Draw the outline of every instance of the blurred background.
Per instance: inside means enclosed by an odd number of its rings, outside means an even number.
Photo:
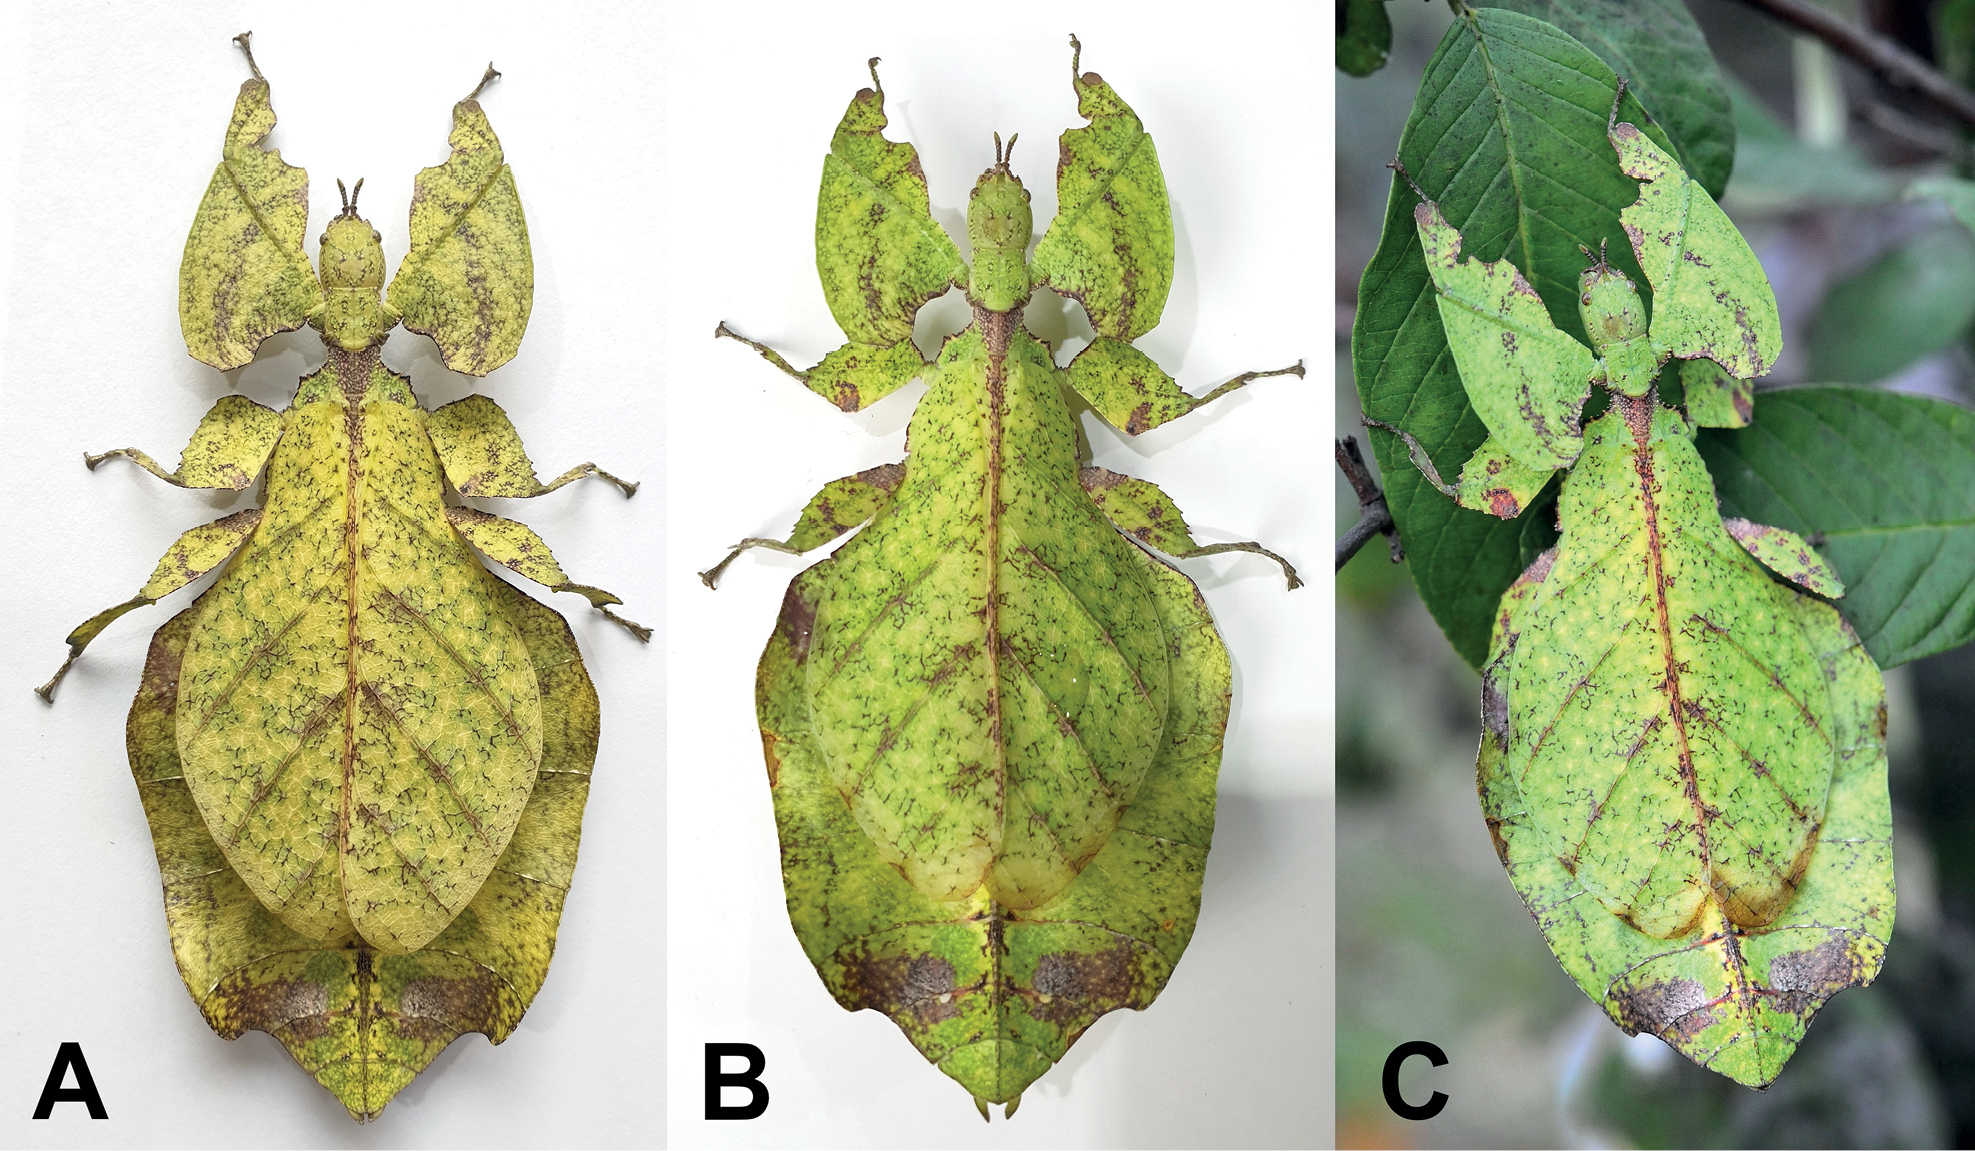
[[[1779,1083],[1760,1093],[1698,1068],[1652,1037],[1627,1038],[1560,970],[1495,857],[1474,795],[1480,679],[1448,645],[1377,537],[1339,575],[1337,586],[1337,1100],[1340,1147],[1938,1147],[1975,1145],[1975,645],[1888,671],[1891,777],[1899,900],[1895,938],[1878,983],[1830,1001]],[[1736,0],[1686,0],[1730,80],[1738,137],[1736,168],[1723,202],[1762,260],[1781,307],[1786,351],[1764,386],[1854,382],[1975,404],[1975,238],[1938,203],[1901,199],[1915,176],[1975,173],[1970,135],[1927,104]],[[1378,243],[1395,151],[1423,69],[1453,17],[1443,0],[1391,0],[1392,58],[1368,78],[1337,74],[1337,434],[1364,437],[1348,354],[1359,277]],[[1900,42],[1967,86],[1975,76],[1975,0],[1829,0],[1825,7]],[[1417,1038],[1442,1047],[1447,1067],[1409,1059],[1401,1086],[1415,1103],[1437,1088],[1451,1098],[1437,1118],[1407,1123],[1387,1109],[1380,1086],[1385,1056],[1399,1043]],[[1338,524],[1357,520],[1357,501],[1340,474],[1334,485]]]

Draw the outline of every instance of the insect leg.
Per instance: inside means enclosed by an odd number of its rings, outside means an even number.
[[[722,323],[716,329],[715,336],[729,338],[750,346],[764,358],[847,413],[867,407],[924,373],[929,366],[908,336],[890,345],[860,343],[854,340],[827,354],[822,361],[805,371],[797,371],[778,351],[736,333]]]
[[[1251,552],[1275,561],[1282,567],[1289,591],[1302,586],[1302,581],[1288,561],[1252,540],[1201,546],[1191,536],[1176,505],[1156,484],[1093,466],[1081,468],[1079,482],[1108,519],[1116,528],[1139,542],[1177,558],[1193,558],[1233,551]]]
[[[101,611],[73,630],[67,638],[70,654],[49,682],[34,690],[49,703],[58,684],[88,644],[112,622],[129,611],[155,603],[169,593],[190,584],[224,562],[252,532],[263,517],[261,509],[247,509],[183,533],[160,560],[149,580],[132,599]]]
[[[109,457],[126,457],[155,476],[180,487],[243,490],[252,484],[270,455],[283,427],[281,414],[236,394],[221,397],[201,420],[182,456],[178,471],[166,472],[151,456],[135,448],[118,448],[99,454],[86,454],[83,461],[92,471]]]
[[[604,472],[593,463],[578,464],[547,484],[541,484],[514,425],[499,404],[484,396],[476,395],[442,406],[428,415],[426,427],[449,480],[462,495],[522,498],[538,496],[557,489],[581,477],[596,476],[618,485],[628,499],[641,486]]]
[[[642,641],[649,642],[652,629],[617,615],[609,608],[624,601],[605,590],[569,580],[547,546],[533,530],[518,522],[463,506],[451,506],[446,509],[447,519],[463,537],[490,559],[551,590],[572,592],[583,596],[606,616]]]
[[[886,464],[828,483],[807,504],[787,540],[752,537],[740,541],[720,563],[698,574],[707,587],[714,588],[721,573],[744,551],[757,546],[789,554],[800,554],[821,545],[870,520],[887,505],[905,475],[905,463]]]
[[[1304,376],[1303,363],[1281,369],[1243,373],[1197,399],[1180,389],[1177,383],[1144,353],[1124,341],[1101,336],[1077,355],[1067,369],[1070,384],[1105,421],[1133,436],[1177,418],[1255,380],[1280,375]]]

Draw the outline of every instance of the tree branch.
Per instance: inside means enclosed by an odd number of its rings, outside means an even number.
[[[1404,559],[1402,545],[1384,496],[1363,460],[1356,438],[1348,436],[1336,441],[1336,457],[1338,466],[1352,486],[1359,502],[1361,517],[1338,541],[1336,547],[1336,570],[1340,570],[1373,536],[1382,534],[1388,537],[1392,562],[1397,563]]]
[[[1975,93],[1953,82],[1904,46],[1888,38],[1844,20],[1808,0],[1740,0],[1744,4],[1764,11],[1777,19],[1815,37],[1869,69],[1896,86],[1917,90],[1940,108],[1969,126],[1975,126]]]

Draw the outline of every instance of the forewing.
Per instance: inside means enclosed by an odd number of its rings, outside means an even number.
[[[1720,902],[1730,922],[1751,927],[1767,923],[1790,901],[1821,820],[1832,766],[1831,696],[1804,631],[1790,616],[1790,598],[1727,533],[1715,509],[1712,486],[1677,414],[1663,408],[1644,446],[1616,411],[1587,428],[1585,455],[1565,482],[1559,504],[1564,535],[1554,564],[1525,612],[1530,640],[1518,647],[1508,672],[1512,769],[1557,853],[1612,912],[1658,938],[1684,934],[1711,903]]]
[[[129,760],[149,822],[163,880],[168,931],[184,983],[210,1025],[227,1039],[253,1029],[269,1032],[358,1119],[372,1118],[457,1036],[479,1030],[497,1044],[512,1031],[543,982],[576,859],[582,813],[598,739],[598,701],[569,629],[557,614],[502,584],[494,594],[526,639],[539,682],[545,720],[540,775],[507,849],[472,903],[426,949],[403,956],[300,936],[264,907],[230,867],[186,788],[178,756],[176,684],[187,640],[202,611],[196,603],[156,632],[127,725]]]
[[[1738,379],[1753,379],[1768,373],[1781,350],[1781,330],[1775,299],[1765,274],[1744,238],[1710,196],[1671,156],[1630,123],[1619,123],[1609,133],[1624,173],[1640,180],[1640,199],[1620,215],[1639,263],[1653,288],[1651,339],[1656,353],[1685,359],[1708,357]]]
[[[222,159],[197,210],[181,263],[179,305],[182,329],[190,355],[224,372],[246,365],[265,337],[301,326],[322,300],[320,286],[303,248],[308,212],[307,172],[282,161],[279,151],[260,147],[276,123],[267,81],[256,77],[242,84],[222,148]]]
[[[501,588],[445,518],[438,463],[413,407],[387,398],[403,384],[379,365],[361,416],[355,485],[347,408],[322,401],[295,409],[268,471],[268,503],[254,535],[207,596],[185,653],[179,685],[179,747],[189,786],[227,859],[256,895],[300,934],[323,941],[354,930],[381,952],[415,951],[441,931],[481,888],[518,821],[540,765],[541,711],[524,641],[497,601]]]
[[[1154,145],[1134,112],[1096,72],[1077,74],[1073,62],[1073,84],[1086,127],[1066,130],[1060,138],[1057,174],[1058,211],[1037,245],[1031,265],[1036,281],[1081,302],[1098,335],[1129,342],[1157,325],[1173,280],[1175,240],[1167,192]]]
[[[1040,907],[1020,912],[993,904],[983,892],[956,902],[938,902],[920,893],[877,853],[832,782],[802,695],[818,569],[796,578],[759,667],[757,705],[781,842],[790,917],[805,953],[846,1010],[875,1009],[889,1015],[919,1050],[984,1104],[1012,1100],[1053,1064],[1096,1018],[1114,1009],[1147,1007],[1161,991],[1193,933],[1213,826],[1216,779],[1230,701],[1231,666],[1202,599],[1186,576],[1138,552],[1156,593],[1174,674],[1169,719],[1160,750],[1123,821],[1091,863],[1064,892]]]
[[[1496,443],[1525,468],[1550,470],[1571,465],[1582,445],[1579,416],[1598,365],[1588,348],[1557,329],[1539,295],[1510,261],[1460,260],[1461,237],[1431,200],[1415,208],[1416,225],[1437,296],[1439,314],[1466,394]]]
[[[478,100],[467,98],[454,107],[449,157],[441,164],[423,169],[415,179],[410,212],[410,249],[390,284],[387,300],[409,330],[433,337],[449,369],[481,377],[513,359],[532,310],[533,266],[523,211],[510,166],[505,164],[500,144]]]
[[[1564,540],[1505,595],[1484,683],[1485,732],[1477,769],[1484,807],[1505,865],[1566,971],[1628,1031],[1650,1031],[1706,1066],[1755,1087],[1772,1081],[1824,998],[1874,977],[1891,925],[1890,825],[1883,750],[1884,692],[1876,669],[1834,609],[1772,581],[1721,526],[1706,475],[1676,414],[1662,409],[1644,446],[1616,413],[1587,428],[1585,455],[1560,498]]]
[[[926,180],[915,148],[909,143],[887,141],[882,134],[887,122],[882,89],[862,89],[854,96],[837,129],[823,169],[816,216],[816,262],[830,311],[853,343],[885,348],[910,338],[917,309],[968,275],[956,244],[931,216]]]
[[[1814,1016],[1832,994],[1874,980],[1892,933],[1895,903],[1884,734],[1885,698],[1879,672],[1837,612],[1813,599],[1787,593],[1789,615],[1811,638],[1820,669],[1832,684],[1835,766],[1821,833],[1793,899],[1772,922],[1756,928],[1731,928],[1713,903],[1687,933],[1665,939],[1648,935],[1608,911],[1571,872],[1534,821],[1532,805],[1515,783],[1504,730],[1484,732],[1477,767],[1481,802],[1500,858],[1563,968],[1623,1029],[1656,1035],[1696,1062],[1754,1088],[1775,1081]],[[1496,657],[1517,640],[1517,585],[1503,600],[1508,626],[1496,630]]]

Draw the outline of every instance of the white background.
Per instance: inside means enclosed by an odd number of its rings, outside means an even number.
[[[74,6],[31,17],[0,5],[0,392],[9,444],[0,457],[0,638],[12,687],[0,687],[0,927],[11,963],[0,1011],[0,1145],[652,1145],[678,1145],[1326,1145],[1331,1139],[1330,556],[1330,14],[1322,6],[1223,2],[1173,21],[1129,4],[448,6],[339,3]],[[919,145],[937,217],[961,238],[966,191],[991,160],[990,131],[1023,133],[1014,164],[1033,192],[1039,229],[1053,211],[1054,135],[1080,123],[1069,83],[1068,32],[1154,132],[1177,214],[1178,277],[1162,324],[1139,343],[1196,394],[1238,372],[1306,360],[1309,379],[1270,379],[1132,442],[1093,424],[1098,463],[1161,483],[1204,542],[1257,538],[1296,562],[1311,586],[1291,594],[1263,559],[1225,555],[1183,564],[1205,591],[1235,661],[1235,699],[1204,911],[1189,954],[1153,1009],[1104,1018],[1027,1095],[1015,1121],[983,1127],[969,1100],[878,1014],[841,1012],[799,952],[782,904],[774,829],[752,708],[753,666],[798,559],[753,552],[711,593],[692,576],[743,534],[782,534],[820,483],[898,456],[917,385],[859,416],[845,416],[734,343],[709,338],[720,319],[808,364],[841,342],[814,277],[812,209],[823,152],[872,55],[881,55],[894,137]],[[449,110],[491,56],[507,75],[483,99],[517,174],[537,262],[535,311],[518,359],[479,384],[445,372],[427,340],[396,334],[385,357],[433,405],[479,389],[507,407],[544,476],[586,459],[647,485],[634,501],[592,481],[534,500],[484,504],[536,526],[573,578],[609,587],[660,634],[643,648],[571,596],[548,597],[571,621],[603,698],[604,732],[577,878],[546,987],[507,1044],[465,1036],[365,1129],[258,1032],[229,1045],[210,1034],[171,965],[148,831],[128,773],[121,729],[150,633],[199,589],[119,620],[90,648],[50,709],[29,693],[59,663],[70,627],[133,592],[177,534],[247,503],[168,487],[120,460],[87,473],[81,452],[138,445],[170,465],[202,413],[230,388],[277,407],[322,354],[312,334],[276,337],[254,365],[225,377],[185,357],[176,315],[177,262],[246,66],[227,37],[249,27],[281,121],[272,142],[313,175],[309,248],[336,204],[334,178],[368,177],[361,205],[399,259],[412,174],[444,157]],[[700,1121],[702,1044],[740,1039],[765,1048],[774,1103],[761,1121]],[[59,1041],[81,1040],[112,1117],[96,1124],[68,1103],[47,1123],[26,1120]],[[1079,330],[1075,306],[1032,310],[1044,334]],[[965,318],[948,302],[921,323],[933,340]]]
[[[713,6],[678,12],[669,24],[666,266],[665,299],[671,491],[666,592],[670,606],[670,1123],[673,1146],[1327,1145],[1331,1142],[1330,551],[1331,547],[1330,14],[1327,6],[1225,3],[1189,9],[1183,21],[1125,4],[862,4],[785,10],[753,22]],[[855,416],[844,415],[736,343],[709,338],[719,320],[807,365],[841,343],[814,274],[814,203],[832,130],[878,55],[893,138],[918,146],[936,218],[963,243],[966,194],[993,159],[992,132],[1021,134],[1013,165],[1033,194],[1038,233],[1053,214],[1056,134],[1081,124],[1070,82],[1070,32],[1084,43],[1083,68],[1101,73],[1139,114],[1158,145],[1176,216],[1178,276],[1161,325],[1137,343],[1196,394],[1240,372],[1306,361],[1309,379],[1267,379],[1132,442],[1091,422],[1098,463],[1162,484],[1204,542],[1257,539],[1295,561],[1311,586],[1288,594],[1275,566],[1255,556],[1218,556],[1181,565],[1204,589],[1235,662],[1235,704],[1222,771],[1220,816],[1198,932],[1165,993],[1147,1012],[1106,1016],[1026,1096],[1014,1120],[983,1125],[966,1092],[925,1061],[883,1015],[841,1011],[804,958],[785,916],[773,817],[752,707],[753,669],[790,577],[810,560],[754,551],[734,563],[714,593],[693,578],[743,535],[782,535],[821,483],[898,457],[918,384]],[[704,1042],[749,1041],[765,1049],[772,1106],[755,1122],[704,1122],[700,1098]],[[919,323],[928,347],[967,318],[951,298]],[[1031,326],[1061,332],[1066,319],[1036,305]]]
[[[263,1033],[224,1043],[203,1022],[171,962],[151,841],[124,755],[123,723],[151,631],[189,602],[197,588],[119,620],[87,651],[49,708],[29,692],[59,664],[68,630],[100,608],[129,598],[179,532],[248,504],[248,498],[173,489],[122,460],[86,472],[81,453],[134,444],[172,466],[199,418],[230,385],[276,408],[323,355],[312,332],[274,338],[254,364],[226,377],[186,356],[177,318],[177,271],[191,217],[211,175],[246,63],[228,38],[249,28],[280,119],[272,142],[312,175],[309,250],[338,203],[335,180],[367,177],[360,208],[382,233],[392,265],[403,255],[412,175],[445,157],[451,110],[492,57],[506,75],[482,99],[515,169],[530,228],[538,288],[519,357],[477,386],[507,408],[546,477],[586,459],[648,486],[632,501],[594,480],[533,500],[485,503],[536,527],[574,579],[613,589],[630,618],[662,624],[662,362],[655,337],[660,42],[657,20],[620,13],[579,22],[535,6],[481,22],[419,5],[336,4],[46,5],[3,30],[6,212],[0,232],[10,238],[0,350],[7,445],[0,457],[1,579],[0,931],[9,970],[0,1006],[0,1144],[18,1145],[423,1145],[655,1144],[663,1128],[663,647],[641,645],[571,595],[546,596],[570,619],[602,699],[604,725],[578,868],[548,980],[518,1030],[499,1048],[465,1035],[365,1128]],[[44,1123],[28,1120],[59,1041],[80,1040],[111,1117],[94,1123],[73,1103]],[[398,332],[384,354],[429,404],[454,399],[475,385],[443,369],[429,340]]]

